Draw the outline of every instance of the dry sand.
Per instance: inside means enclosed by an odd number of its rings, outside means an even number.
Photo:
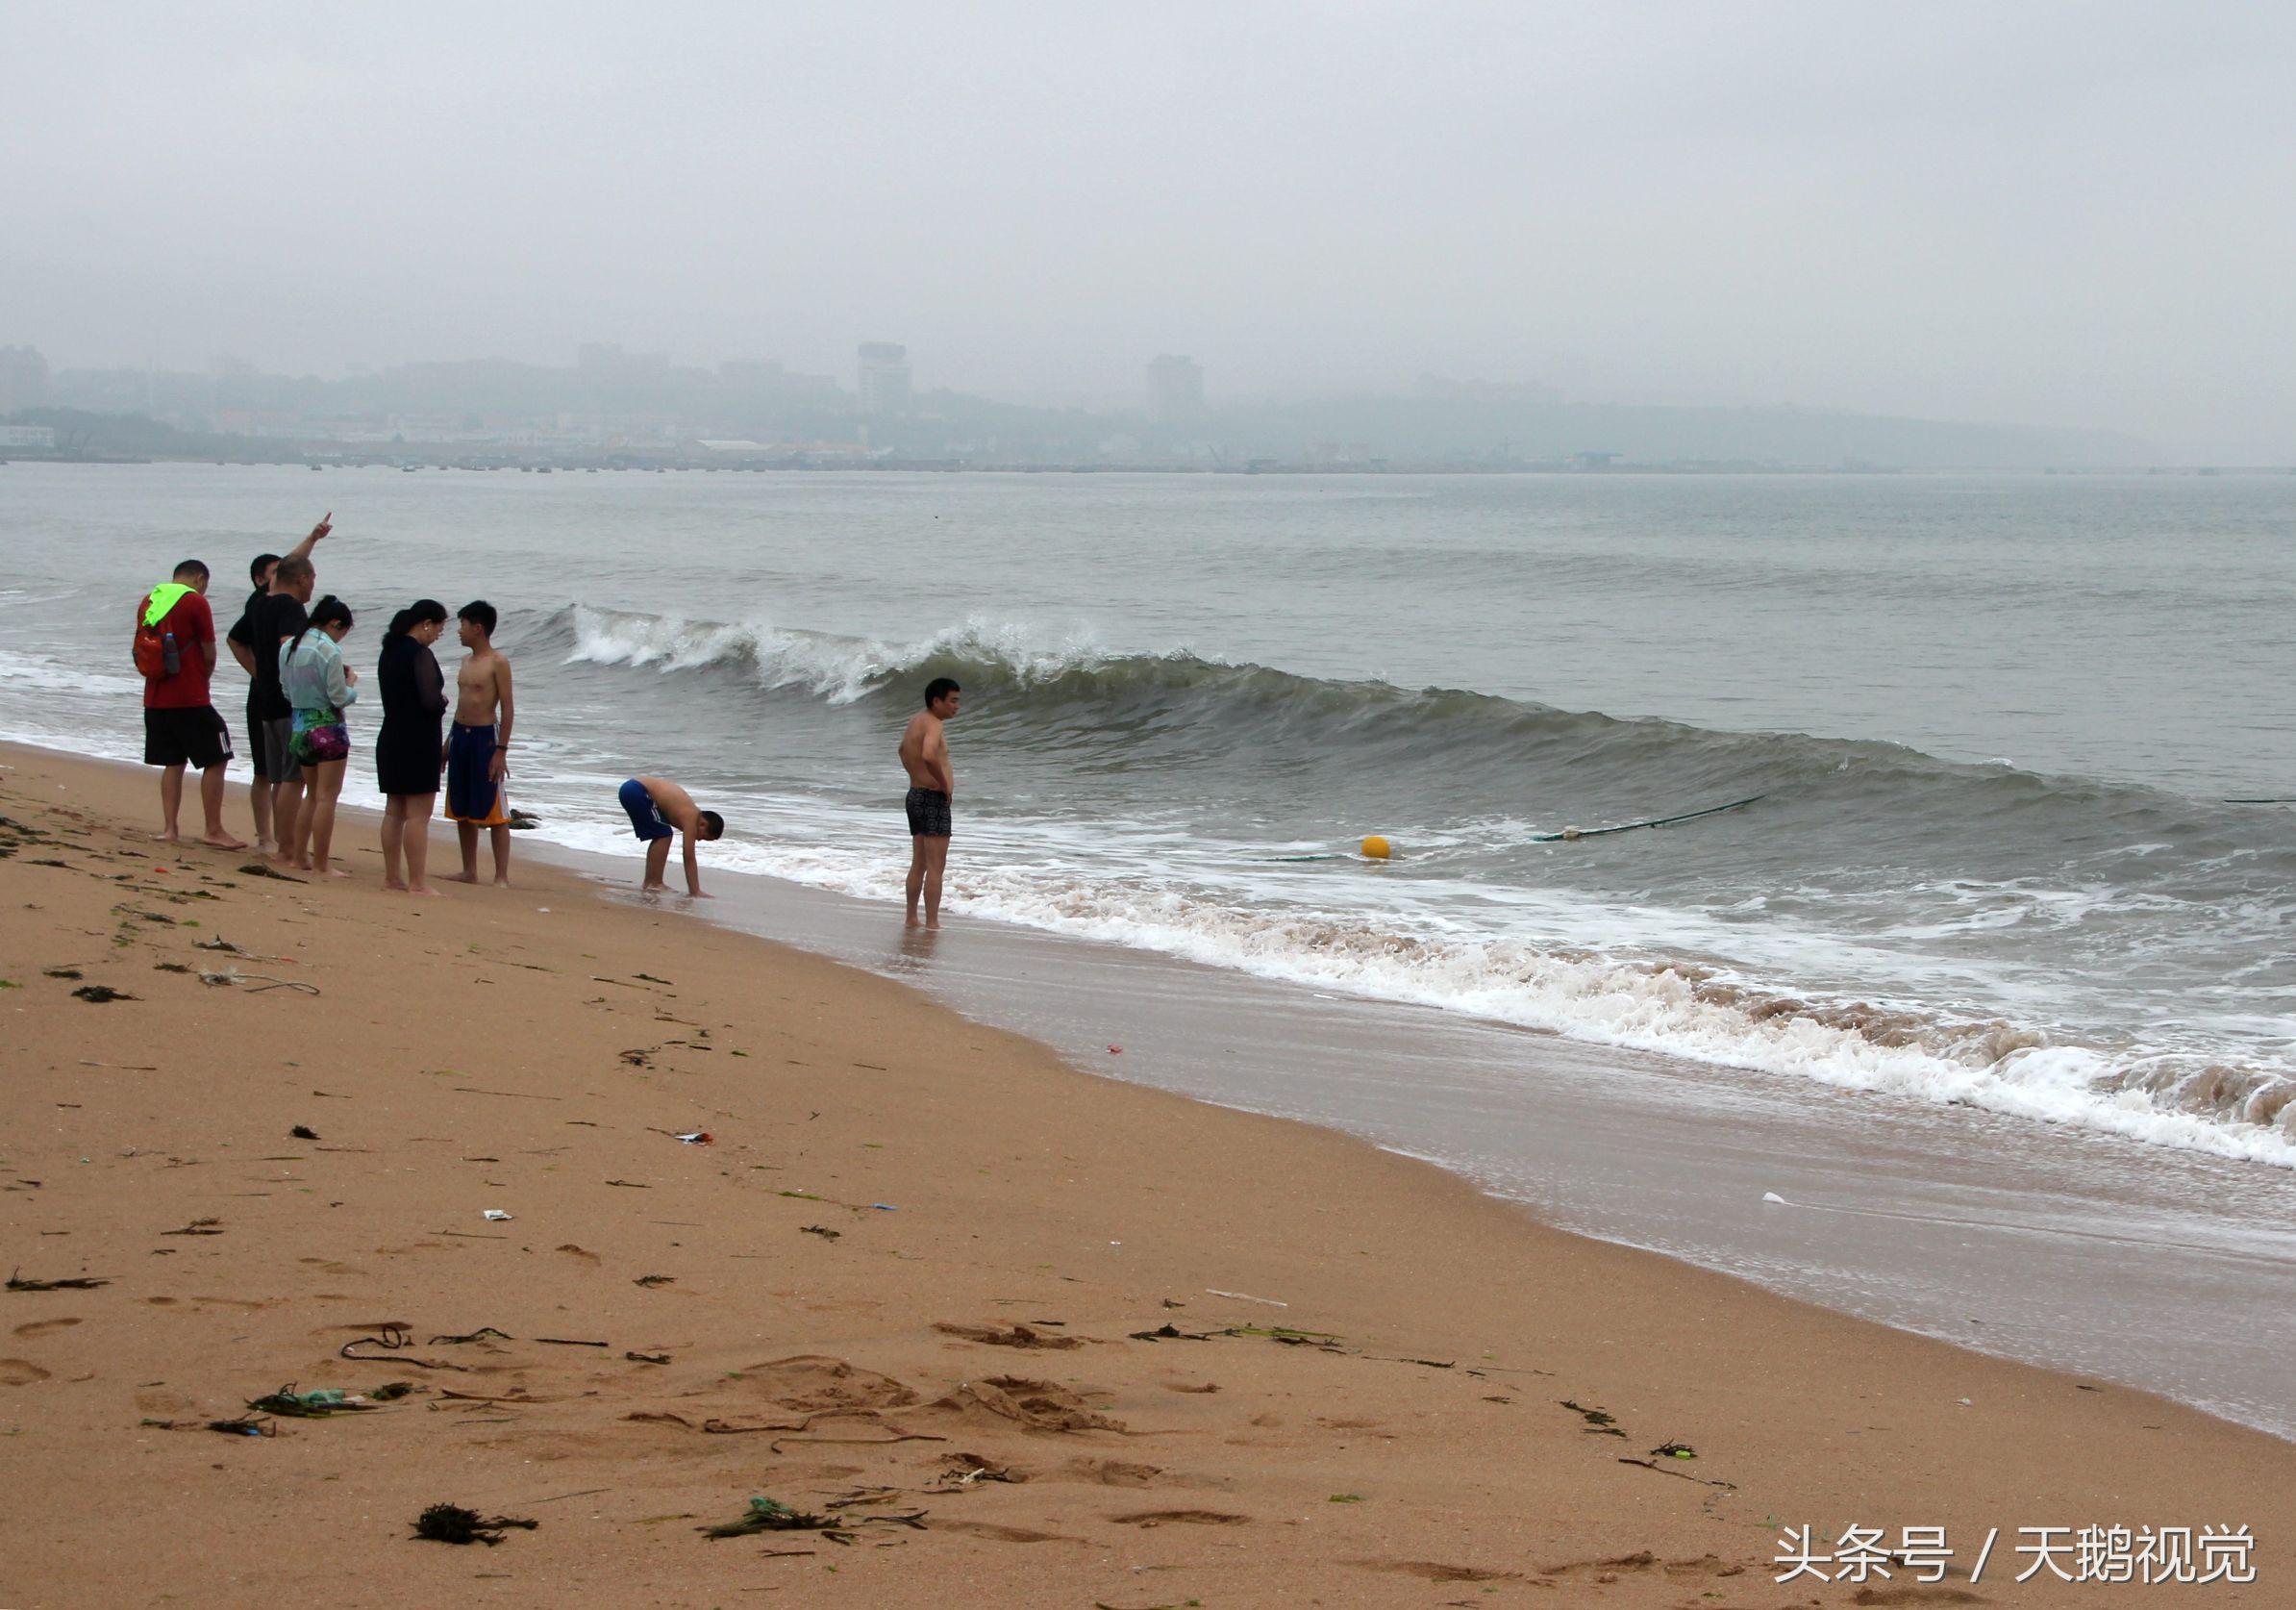
[[[2141,1394],[1996,1361],[1804,1306],[1671,1261],[1560,1233],[1438,1171],[1324,1131],[1204,1106],[1074,1070],[1040,1046],[966,1021],[895,984],[658,909],[607,900],[580,877],[525,860],[516,891],[456,888],[427,904],[381,893],[371,818],[347,812],[337,841],[357,878],[329,888],[245,875],[249,855],[154,845],[148,772],[2,750],[0,1260],[28,1279],[100,1278],[95,1289],[0,1293],[0,1605],[1477,1605],[2098,1604],[2150,1602],[2159,1589],[2013,1583],[2018,1526],[2254,1524],[2257,1584],[2184,1590],[2181,1602],[2296,1603],[2295,1446]],[[1949,1527],[1959,1567],[1945,1585],[1773,1583],[1780,1524]],[[259,1437],[209,1429],[287,1384],[414,1391],[371,1412],[264,1421]],[[412,1541],[415,1514],[438,1500],[540,1522],[489,1548]],[[757,1495],[841,1525],[711,1541]],[[1964,1577],[1988,1527],[2004,1533],[1982,1583]]]

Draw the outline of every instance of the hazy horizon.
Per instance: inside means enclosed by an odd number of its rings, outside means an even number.
[[[1411,391],[1420,373],[1554,386],[1584,399],[1773,405],[2131,432],[2182,458],[2281,463],[2296,456],[2296,328],[2282,283],[2296,233],[2283,199],[2296,185],[2296,13],[2241,7],[1656,8],[1630,16],[1548,6],[1184,7],[1109,17],[1018,7],[623,11],[411,5],[321,16],[283,6],[73,8],[12,4],[0,77],[0,202],[13,225],[0,258],[0,341],[37,345],[58,367],[202,367],[218,353],[290,374],[486,356],[562,366],[593,340],[699,365],[767,358],[850,385],[857,340],[905,341],[920,387],[1032,401],[1137,399],[1148,358],[1182,351],[1204,365],[1210,399]]]

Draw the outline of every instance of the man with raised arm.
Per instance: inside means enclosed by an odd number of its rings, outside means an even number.
[[[300,768],[286,753],[284,737],[275,755],[266,728],[268,722],[288,717],[279,687],[277,645],[302,626],[300,598],[290,612],[280,606],[277,619],[272,616],[277,567],[287,559],[308,566],[315,546],[331,533],[331,511],[285,556],[265,552],[251,562],[249,574],[254,590],[226,640],[230,653],[251,679],[246,703],[247,752],[255,772],[250,793],[260,853],[273,853],[278,843],[274,820],[276,795],[281,786],[291,781],[300,789]]]

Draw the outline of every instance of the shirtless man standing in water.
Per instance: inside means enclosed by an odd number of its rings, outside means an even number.
[[[911,717],[899,745],[899,758],[911,783],[905,803],[912,843],[912,858],[906,884],[908,926],[917,926],[920,894],[924,903],[924,927],[936,930],[946,858],[952,833],[953,777],[945,740],[944,723],[958,713],[961,689],[954,679],[935,678],[924,691],[925,709]]]

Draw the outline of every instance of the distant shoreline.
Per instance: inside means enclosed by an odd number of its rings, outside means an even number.
[[[729,458],[711,463],[684,456],[617,455],[596,458],[513,459],[496,455],[283,453],[272,457],[148,456],[34,452],[0,453],[0,466],[12,464],[102,466],[169,465],[324,469],[380,468],[405,472],[658,473],[877,472],[882,473],[1348,477],[1440,475],[1549,477],[1589,479],[1659,476],[1730,478],[1755,476],[1840,477],[1971,475],[2009,478],[2195,478],[2296,476],[2296,465],[2093,466],[1913,465],[1668,462],[1585,465],[1566,464],[1487,465],[1426,462],[1326,464],[1265,460],[1229,465],[1026,462],[983,463],[922,459],[852,460],[821,456]]]

